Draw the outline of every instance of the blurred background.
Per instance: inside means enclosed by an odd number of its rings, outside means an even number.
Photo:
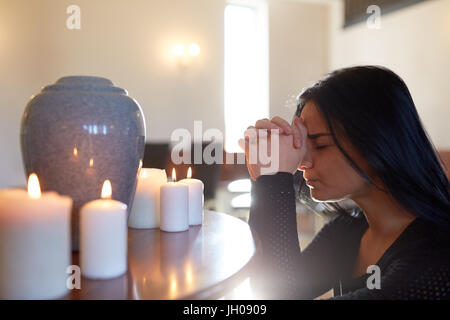
[[[0,188],[24,186],[26,182],[20,151],[19,134],[21,117],[27,101],[44,86],[66,75],[94,75],[108,78],[139,102],[145,115],[147,132],[144,167],[170,168],[171,133],[178,128],[186,128],[193,134],[194,121],[202,121],[203,130],[214,128],[223,132],[223,157],[239,157],[237,139],[241,137],[244,129],[258,119],[277,115],[290,120],[296,108],[296,97],[302,90],[334,69],[359,64],[374,64],[386,66],[401,76],[409,87],[424,125],[446,166],[450,168],[450,0],[266,0],[94,0],[0,0],[0,170]],[[200,165],[193,166],[193,176],[205,182],[206,207],[227,213],[247,221],[250,201],[250,183],[245,165],[231,164]],[[305,246],[327,220],[298,204],[300,240]]]

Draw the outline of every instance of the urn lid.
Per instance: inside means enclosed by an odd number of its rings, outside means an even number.
[[[109,92],[122,94],[127,95],[128,93],[126,90],[115,86],[109,79],[101,77],[93,76],[68,76],[60,78],[55,84],[45,86],[42,90],[43,92],[50,91],[74,90],[93,91],[105,91]]]

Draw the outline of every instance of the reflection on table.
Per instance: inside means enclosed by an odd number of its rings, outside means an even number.
[[[247,277],[251,269],[251,265],[259,251],[252,236],[250,229],[246,223],[228,215],[211,211],[205,211],[203,226],[191,226],[189,230],[184,232],[170,233],[154,229],[141,230],[129,229],[128,238],[128,270],[126,274],[118,278],[109,280],[94,280],[82,278],[81,290],[73,290],[67,298],[72,299],[217,299],[223,297],[232,290],[239,286]],[[78,254],[74,254],[73,258],[74,264],[78,264]]]

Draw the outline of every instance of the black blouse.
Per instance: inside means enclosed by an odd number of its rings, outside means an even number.
[[[252,203],[250,211],[249,225],[260,242],[262,249],[261,259],[257,264],[257,268],[251,277],[251,284],[258,297],[266,299],[314,299],[333,288],[335,299],[450,299],[450,242],[448,234],[429,222],[419,217],[413,220],[376,263],[380,271],[380,288],[367,287],[368,280],[373,284],[374,273],[369,273],[353,279],[352,273],[359,250],[361,238],[368,227],[367,219],[363,215],[356,217],[347,214],[338,216],[324,226],[304,250],[300,249],[297,230],[293,176],[287,172],[261,176],[252,185]]]

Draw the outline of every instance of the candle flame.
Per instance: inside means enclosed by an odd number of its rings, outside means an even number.
[[[31,173],[28,180],[28,193],[31,198],[35,199],[39,199],[41,196],[41,191],[39,181],[37,176],[35,173]]]
[[[78,155],[78,151],[76,147],[74,147],[73,151],[73,155],[76,157]]]
[[[104,183],[102,188],[101,197],[103,199],[111,199],[112,193],[112,188],[110,180],[106,179]]]
[[[90,158],[89,166],[92,167],[93,167],[94,161],[94,159],[92,158]]]
[[[190,166],[188,169],[187,176],[187,178],[191,178],[192,176],[192,170]]]
[[[176,182],[176,175],[175,168],[173,168],[172,173],[172,181],[175,182]]]

